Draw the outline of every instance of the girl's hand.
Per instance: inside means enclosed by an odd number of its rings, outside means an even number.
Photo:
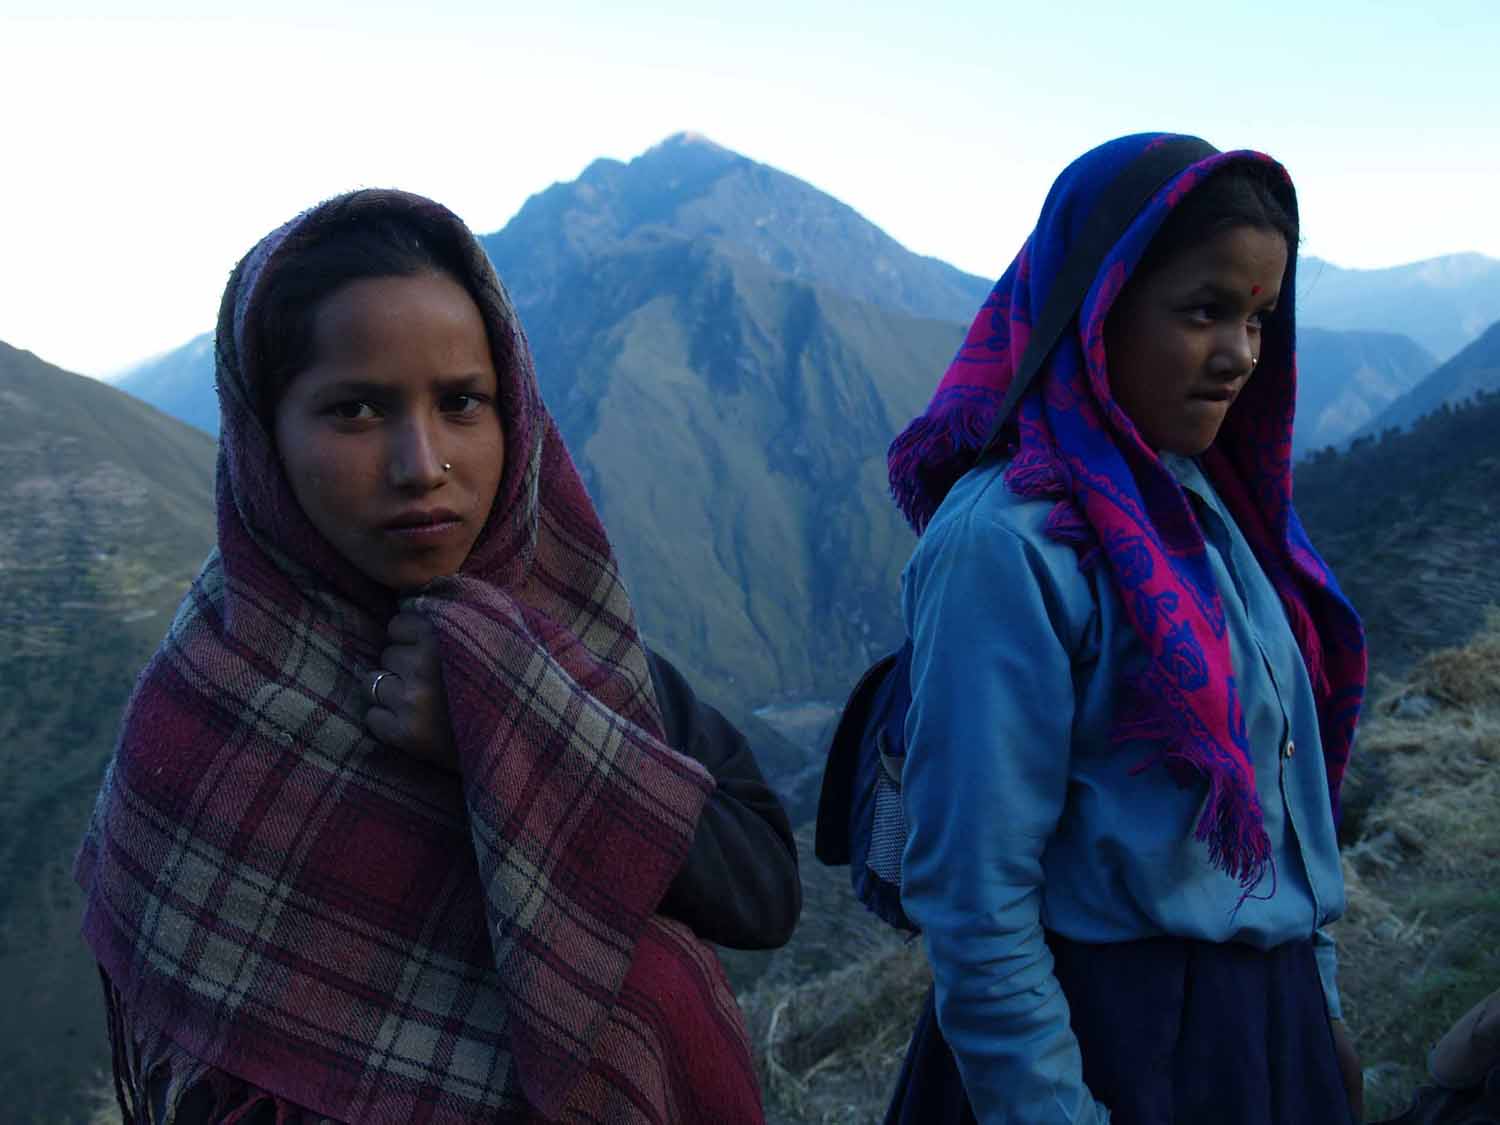
[[[388,623],[387,647],[382,651],[380,671],[390,673],[380,678],[373,702],[365,716],[366,727],[381,744],[409,754],[435,766],[456,772],[459,768],[457,751],[451,732],[435,632],[430,622],[418,614],[402,611]]]
[[[1331,1020],[1332,1033],[1341,1074],[1355,1121],[1363,1122],[1363,1075],[1361,1062],[1345,1023],[1341,1020]]]

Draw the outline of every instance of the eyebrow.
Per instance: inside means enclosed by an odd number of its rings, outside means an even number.
[[[371,380],[349,379],[329,383],[319,387],[316,393],[320,396],[341,396],[379,398],[388,398],[398,390],[395,384]],[[484,373],[474,372],[459,375],[441,376],[434,379],[433,383],[441,393],[465,392],[473,389],[484,381]]]
[[[1206,295],[1217,301],[1231,303],[1241,300],[1245,291],[1213,281],[1202,281],[1189,291],[1185,299],[1195,299],[1201,295]],[[1260,291],[1263,299],[1259,302],[1268,307],[1273,307],[1278,303],[1281,292],[1279,282],[1275,289],[1267,288]]]

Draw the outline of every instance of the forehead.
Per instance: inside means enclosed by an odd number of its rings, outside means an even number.
[[[481,341],[485,339],[483,319],[471,296],[458,282],[444,274],[426,271],[412,275],[360,279],[343,285],[321,301],[315,310],[314,323],[318,351],[363,347],[387,348],[406,341],[443,339]]]
[[[1170,258],[1154,273],[1161,283],[1174,286],[1205,283],[1251,287],[1260,291],[1273,292],[1278,289],[1287,266],[1289,253],[1286,238],[1277,230],[1249,225],[1236,225],[1216,232],[1207,238],[1181,250]]]

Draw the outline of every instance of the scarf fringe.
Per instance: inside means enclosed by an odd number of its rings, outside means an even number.
[[[911,424],[890,444],[887,454],[890,489],[897,506],[917,534],[922,533],[953,484],[972,467],[987,439],[998,402],[994,393],[971,388],[954,388]]]
[[[1133,702],[1117,719],[1110,738],[1115,745],[1143,742],[1155,743],[1155,750],[1129,770],[1133,776],[1158,766],[1164,767],[1182,788],[1206,779],[1210,790],[1194,832],[1194,839],[1206,845],[1211,866],[1234,878],[1244,893],[1241,900],[1248,898],[1269,872],[1272,877],[1274,895],[1275,875],[1270,841],[1264,827],[1256,794],[1237,791],[1230,774],[1214,769],[1202,746],[1192,739],[1175,715],[1158,676],[1151,671],[1127,684],[1124,695]]]
[[[1005,472],[1006,485],[1015,495],[1035,499],[1049,499],[1057,501],[1044,524],[1044,533],[1048,538],[1073,548],[1077,554],[1079,570],[1089,572],[1101,561],[1102,553],[1097,534],[1075,501],[1071,476],[1066,466],[1045,447],[1020,451]]]
[[[212,1103],[205,1116],[195,1108],[191,1121],[180,1125],[239,1125],[268,1103],[275,1110],[275,1125],[296,1125],[324,1118],[312,1117],[300,1106],[216,1070],[185,1054],[161,1033],[152,1033],[146,1049],[131,1031],[121,995],[101,967],[107,1025],[111,1049],[113,1087],[123,1125],[175,1125],[183,1097],[193,1090],[206,1089],[212,1093]],[[165,1082],[165,1118],[153,1119],[150,1093],[153,1083]]]

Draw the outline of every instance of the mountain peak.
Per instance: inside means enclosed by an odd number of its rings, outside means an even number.
[[[722,152],[728,152],[732,151],[718,144],[704,134],[689,129],[672,134],[656,145],[650,151],[672,147],[684,147],[691,146],[704,147]]]
[[[966,323],[989,290],[988,282],[908,251],[849,206],[793,176],[721,146],[700,133],[681,130],[625,163],[598,159],[573,183],[557,184],[529,200],[505,229],[481,239],[523,313],[556,292],[571,272],[632,245],[664,238],[703,243],[729,255],[752,257],[788,279],[817,283],[859,300],[923,317]]]

